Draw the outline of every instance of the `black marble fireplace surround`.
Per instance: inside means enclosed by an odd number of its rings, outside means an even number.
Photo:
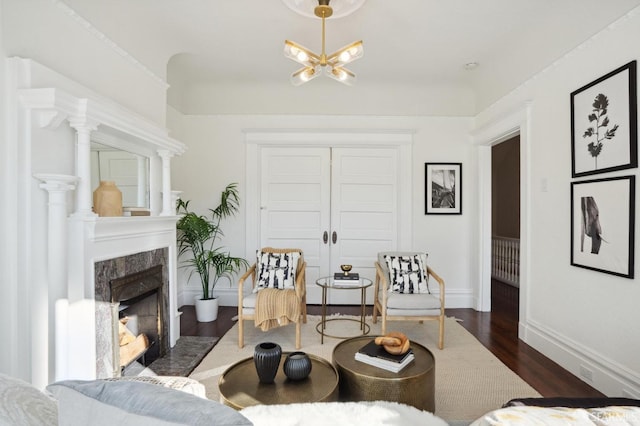
[[[162,248],[106,260],[95,263],[95,298],[97,306],[106,305],[110,306],[115,302],[126,299],[136,303],[140,302],[144,305],[143,299],[147,299],[147,305],[157,303],[160,298],[160,305],[156,310],[161,322],[158,328],[160,334],[153,348],[148,351],[148,362],[164,354],[168,348],[169,319],[167,313],[169,312],[168,249]],[[98,377],[110,377],[119,375],[112,355],[119,342],[113,342],[113,329],[116,319],[110,314],[111,310],[107,309],[96,308],[96,347],[97,352],[96,368]],[[115,285],[118,289],[116,296],[112,298],[112,282],[132,286],[130,290],[126,290],[120,285]],[[139,278],[142,272],[151,272],[145,282],[140,282]],[[138,330],[149,334],[149,330]],[[152,341],[155,336],[149,336]],[[154,334],[152,329],[150,334]]]

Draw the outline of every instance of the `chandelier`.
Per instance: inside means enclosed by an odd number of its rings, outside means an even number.
[[[304,47],[290,40],[285,40],[285,44],[284,53],[286,57],[300,63],[304,67],[294,72],[291,76],[291,82],[296,86],[300,85],[317,77],[322,73],[336,80],[348,85],[352,85],[356,79],[356,75],[344,66],[351,62],[360,58],[363,56],[363,41],[358,41],[350,44],[329,55],[325,54],[325,19],[333,15],[333,10],[329,3],[330,0],[318,0],[318,6],[315,7],[314,12],[315,16],[320,17],[322,21],[322,37],[321,52],[319,55]]]

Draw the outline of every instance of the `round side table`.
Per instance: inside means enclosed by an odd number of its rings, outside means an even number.
[[[218,382],[220,397],[220,402],[238,410],[250,406],[261,404],[279,404],[309,402],[326,402],[337,401],[338,393],[338,373],[334,366],[326,360],[308,353],[312,363],[312,371],[306,379],[297,381],[290,380],[285,375],[282,367],[288,352],[283,352],[279,368],[273,384],[260,383],[258,377],[252,357],[244,359],[230,366],[221,376]]]
[[[369,342],[376,336],[362,336],[349,339],[339,343],[333,350],[333,362],[337,369],[340,379],[339,384],[340,400],[353,401],[369,401],[384,400],[407,404],[422,410],[435,412],[435,360],[432,353],[426,347],[411,341],[411,345],[416,359],[397,374],[365,363],[354,360],[355,353]]]
[[[356,283],[347,285],[335,283],[334,277],[322,277],[316,280],[316,285],[320,286],[322,290],[321,320],[316,327],[316,331],[321,334],[321,344],[324,344],[324,336],[341,339],[349,338],[354,336],[344,336],[330,335],[325,332],[326,328],[327,322],[334,321],[355,321],[360,323],[361,336],[369,333],[371,327],[365,321],[366,295],[366,289],[372,285],[372,281],[367,278],[360,278]],[[341,318],[326,319],[327,303],[327,293],[329,289],[342,290],[361,290],[361,307],[359,319]]]

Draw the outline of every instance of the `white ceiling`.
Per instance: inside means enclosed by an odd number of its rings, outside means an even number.
[[[362,7],[349,16],[327,20],[327,53],[354,41],[364,39],[365,56],[348,67],[358,75],[357,89],[344,89],[340,83],[321,77],[295,89],[299,94],[318,93],[319,88],[330,91],[351,90],[362,95],[368,88],[384,87],[391,94],[394,87],[447,87],[473,94],[477,108],[487,105],[554,61],[640,4],[640,0],[366,0]],[[320,52],[320,19],[304,17],[294,12],[279,0],[62,0],[71,8],[158,75],[167,79],[175,91],[187,93],[189,88],[246,86],[255,88],[278,87],[287,92],[291,91],[288,78],[300,66],[282,56],[284,39],[293,40],[315,51]],[[181,110],[197,112],[198,107],[186,105],[180,92],[170,97]],[[478,61],[479,67],[473,71],[466,71],[463,64]],[[359,113],[355,102],[352,113]]]

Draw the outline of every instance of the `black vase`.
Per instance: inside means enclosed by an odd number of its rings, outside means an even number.
[[[282,353],[282,349],[278,344],[269,342],[264,342],[256,345],[254,352],[254,361],[259,380],[262,383],[273,383],[278,370]]]
[[[292,380],[302,380],[308,377],[312,368],[312,364],[308,355],[303,352],[291,352],[286,358],[283,367],[283,371],[288,378]]]

